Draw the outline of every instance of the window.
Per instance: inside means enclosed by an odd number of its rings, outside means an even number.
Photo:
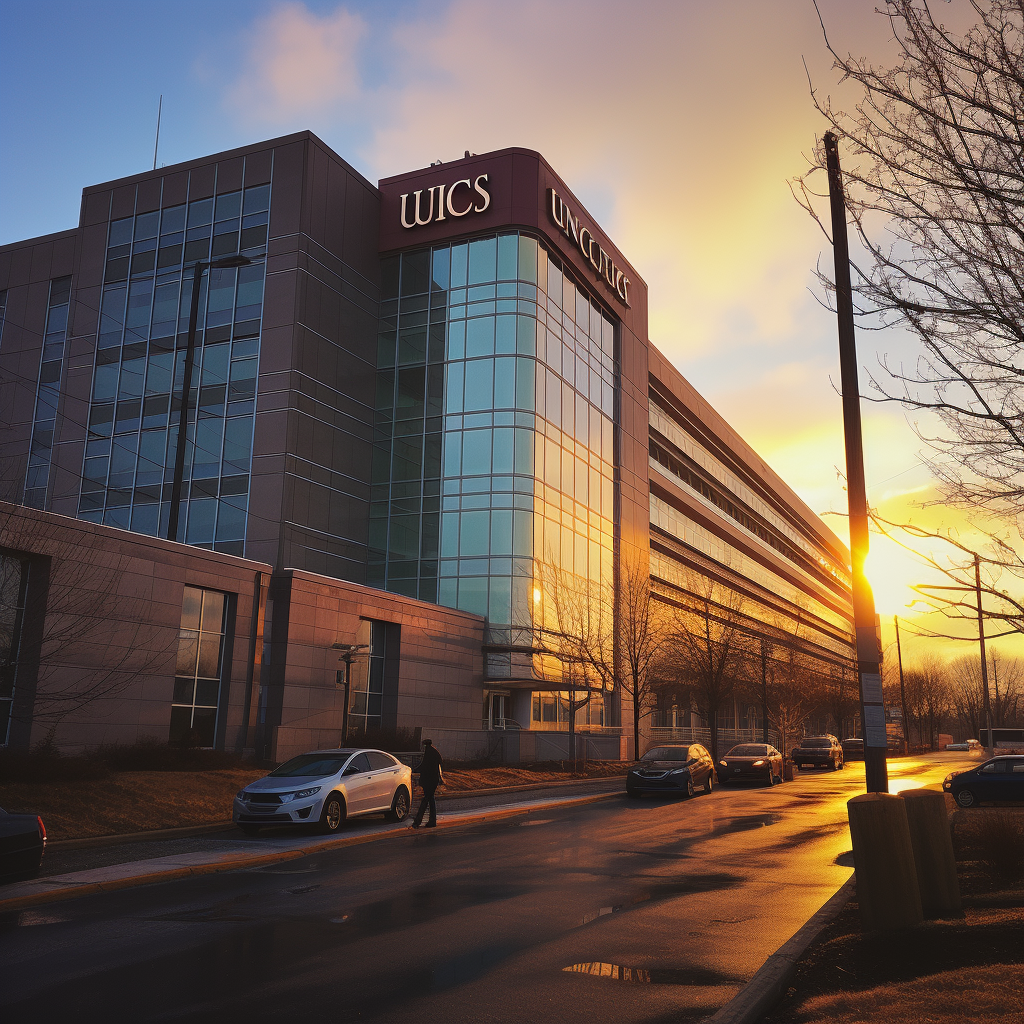
[[[351,669],[349,720],[350,736],[381,728],[382,722],[386,670],[390,668],[386,663],[386,649],[389,628],[397,628],[386,622],[374,620],[364,620],[360,641],[369,645],[364,657],[354,660]]]
[[[126,468],[115,481],[113,464],[87,452],[78,516],[152,535],[167,535],[170,487],[176,451],[177,413],[195,262],[245,251],[251,258],[265,251],[271,186],[261,185],[113,221],[108,226],[107,256],[97,340],[89,440],[113,437],[113,446],[139,461],[134,483]],[[244,554],[252,441],[266,261],[257,258],[249,267],[205,271],[198,313],[193,386],[198,388],[190,408],[178,540],[236,555]],[[115,404],[117,417],[109,417],[109,404]],[[142,444],[139,432],[153,431]]]
[[[17,675],[28,575],[28,563],[17,556],[2,554],[0,558],[0,747],[8,743],[12,708]]]
[[[214,591],[185,586],[184,591],[176,670],[172,703],[169,741],[173,744],[195,747],[211,747],[215,744],[218,708],[222,678],[227,595]]]

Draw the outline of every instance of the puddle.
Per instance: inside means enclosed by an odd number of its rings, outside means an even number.
[[[314,884],[312,885],[304,886],[287,890],[292,894],[297,895],[313,891],[320,888],[320,884]]]
[[[20,912],[17,916],[16,925],[19,927],[29,927],[54,924],[63,924],[68,922],[70,918],[51,913],[27,910]]]
[[[554,819],[542,819],[540,820],[534,820],[514,821],[509,823],[511,827],[526,827],[547,824],[556,820]]]
[[[563,972],[575,973],[633,984],[655,984],[705,986],[716,986],[742,984],[742,979],[712,969],[698,968],[639,968],[600,962],[576,964],[563,968]]]
[[[713,834],[726,834],[752,830],[776,824],[782,820],[782,815],[774,813],[766,813],[765,814],[738,816],[730,818],[723,825],[715,825],[711,830]]]
[[[840,854],[835,858],[834,863],[840,866],[853,868],[855,866],[854,861],[853,850],[849,850]]]
[[[585,925],[604,916],[627,910],[642,903],[676,896],[724,890],[739,884],[741,879],[736,876],[725,874],[706,874],[686,877],[678,880],[659,883],[640,893],[625,903],[601,908],[584,916],[581,923]]]

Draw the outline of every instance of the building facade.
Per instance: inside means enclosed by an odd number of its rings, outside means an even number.
[[[807,653],[833,669],[849,661],[851,620],[847,553],[834,535],[693,390],[647,338],[647,285],[539,153],[515,149],[474,156],[370,183],[308,132],[85,189],[78,229],[0,247],[0,383],[5,431],[0,459],[5,501],[90,524],[149,537],[177,554],[184,546],[269,566],[257,719],[263,752],[276,755],[339,737],[339,693],[331,641],[365,643],[348,712],[362,729],[428,728],[468,755],[495,751],[494,731],[562,735],[570,724],[564,665],[545,654],[543,610],[554,577],[614,595],[625,565],[641,565],[666,603],[683,601],[696,573],[742,595],[751,633],[798,635]],[[607,756],[620,756],[623,698],[616,686],[583,678],[589,697],[572,722]],[[196,263],[201,263],[191,389],[183,399]],[[696,729],[687,709],[662,708],[656,729]],[[185,465],[176,481],[177,425],[185,404]],[[409,658],[427,666],[437,654],[439,667],[405,677],[399,667]],[[181,494],[177,533],[166,539],[176,483]],[[502,748],[537,749],[525,736]]]

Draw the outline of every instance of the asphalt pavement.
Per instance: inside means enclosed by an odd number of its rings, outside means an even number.
[[[729,1001],[766,960],[849,878],[852,868],[845,802],[864,788],[862,763],[836,773],[806,773],[783,786],[720,788],[689,800],[616,798],[391,837],[269,865],[94,895],[0,915],[0,1016],[6,1021],[289,1021],[300,1016],[326,1020],[400,1022],[566,1021],[665,1022],[703,1019]],[[964,755],[928,756],[889,762],[893,789],[936,784]]]

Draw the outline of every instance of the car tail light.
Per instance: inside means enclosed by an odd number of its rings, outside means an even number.
[[[41,840],[45,843],[47,839],[47,835],[44,823],[41,816],[37,816],[38,829]]]

